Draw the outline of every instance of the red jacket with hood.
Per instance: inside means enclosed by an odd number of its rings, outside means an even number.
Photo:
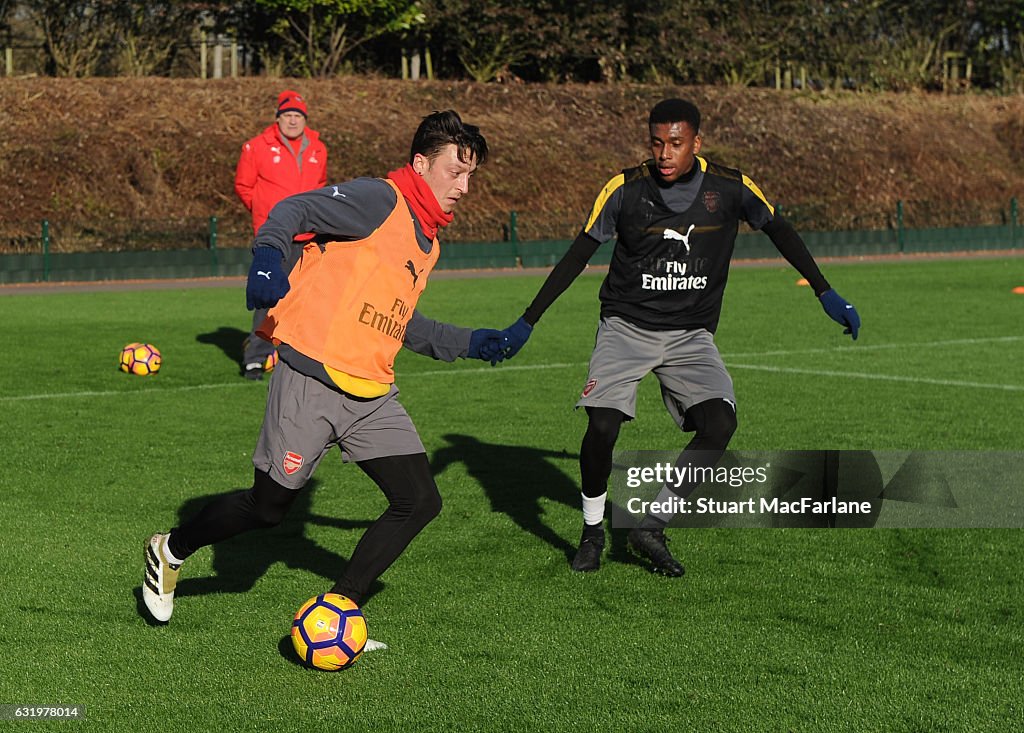
[[[243,146],[236,170],[235,191],[252,215],[254,233],[258,232],[274,205],[288,196],[326,185],[327,151],[317,132],[306,127],[297,154],[288,140],[281,135],[278,125],[274,123],[266,128],[262,133],[247,141]]]

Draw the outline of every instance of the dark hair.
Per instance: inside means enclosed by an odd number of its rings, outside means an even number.
[[[689,124],[695,133],[699,133],[700,129],[701,116],[697,107],[691,102],[676,98],[660,100],[652,109],[649,118],[649,125],[677,122],[685,122]]]
[[[486,161],[488,152],[487,143],[477,126],[464,123],[454,110],[436,111],[423,118],[417,130],[412,143],[409,160],[411,164],[418,153],[432,161],[447,145],[453,144],[457,146],[459,160],[466,163],[475,155],[478,166]]]

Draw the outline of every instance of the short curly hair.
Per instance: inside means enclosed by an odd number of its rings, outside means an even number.
[[[695,133],[699,133],[700,129],[701,117],[699,110],[693,103],[686,100],[675,98],[669,98],[658,102],[651,110],[649,118],[649,125],[677,122],[685,122],[689,124]]]
[[[434,111],[422,119],[412,142],[409,160],[411,164],[418,153],[432,161],[448,145],[453,144],[457,146],[459,160],[465,163],[475,156],[478,165],[482,165],[486,160],[488,153],[487,142],[477,126],[465,123],[454,110]]]

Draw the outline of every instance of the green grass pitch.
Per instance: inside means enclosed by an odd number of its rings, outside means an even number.
[[[674,551],[688,567],[681,581],[649,575],[612,542],[600,573],[577,576],[566,565],[580,528],[577,456],[586,418],[571,408],[583,384],[596,324],[599,277],[583,276],[546,315],[519,357],[495,368],[480,362],[441,363],[403,352],[396,364],[403,402],[421,431],[446,507],[390,570],[366,608],[371,635],[391,644],[342,673],[320,673],[298,666],[287,637],[291,615],[307,597],[327,589],[384,499],[359,470],[332,453],[282,526],[202,550],[184,568],[173,622],[150,627],[137,612],[144,540],[154,531],[168,529],[212,495],[248,486],[267,385],[239,378],[236,360],[247,317],[240,287],[0,296],[0,407],[5,463],[0,479],[0,703],[86,705],[86,722],[24,724],[25,730],[294,731],[1019,731],[1024,723],[1023,541],[1019,530],[669,530]],[[853,344],[785,267],[734,268],[717,339],[736,383],[740,422],[732,447],[743,449],[1021,450],[1024,440],[1024,297],[1011,291],[1024,283],[1024,259],[827,265],[826,276],[864,317],[862,337]],[[503,327],[520,315],[542,278],[434,279],[419,307],[429,316],[465,325]],[[640,386],[639,419],[623,428],[620,450],[673,450],[683,445],[650,377]],[[154,378],[129,377],[115,368],[120,347],[147,340],[163,351],[164,367]]]

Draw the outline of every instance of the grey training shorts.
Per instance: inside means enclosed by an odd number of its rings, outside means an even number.
[[[281,361],[272,374],[264,420],[253,458],[255,468],[269,473],[276,482],[289,488],[298,489],[304,486],[321,460],[335,444],[340,447],[343,460],[355,462],[388,456],[424,453],[425,449],[408,414],[397,398],[398,390],[393,384],[388,394],[372,399],[357,398],[330,388],[318,380],[299,373]]]
[[[664,402],[673,419],[682,429],[685,411],[695,405],[710,399],[720,398],[729,401],[735,408],[735,396],[732,382],[710,333],[704,329],[654,331],[640,328],[618,317],[610,317],[601,320],[597,333],[595,346],[590,362],[588,378],[576,407],[606,407],[619,410],[632,420],[636,413],[636,394],[641,379],[652,371],[659,381]]]

